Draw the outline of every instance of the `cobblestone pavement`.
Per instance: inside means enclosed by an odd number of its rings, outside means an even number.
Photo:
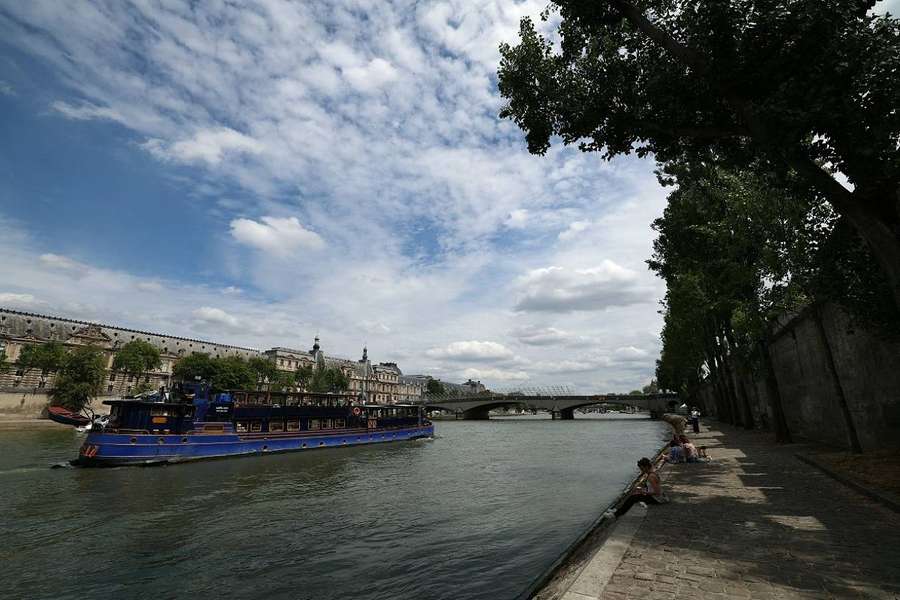
[[[694,437],[698,446],[707,445],[712,463],[668,465],[662,471],[663,484],[673,500],[671,504],[649,507],[648,514],[603,591],[602,599],[627,599],[748,598],[752,599],[835,598],[900,598],[900,515],[873,502],[796,459],[797,446],[775,446],[767,435],[717,424]]]

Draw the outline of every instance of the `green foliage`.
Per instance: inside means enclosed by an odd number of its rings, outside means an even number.
[[[297,385],[303,389],[307,389],[313,379],[315,372],[313,365],[301,365],[295,373],[295,380]]]
[[[199,380],[211,382],[216,371],[216,367],[208,353],[192,353],[179,358],[173,366],[173,376],[176,380],[185,381],[194,381]]]
[[[296,378],[290,373],[278,371],[273,361],[262,357],[253,357],[248,360],[236,355],[214,358],[202,353],[193,353],[180,358],[173,367],[173,375],[175,379],[183,381],[194,381],[198,379],[210,383],[214,390],[249,390],[256,389],[261,385],[273,391],[280,391],[294,388]],[[268,384],[260,383],[268,379]]]
[[[0,350],[0,374],[6,373],[9,369],[9,364],[7,361],[7,356],[4,348],[3,350]]]
[[[43,344],[32,344],[23,347],[16,363],[18,367],[26,372],[33,370],[39,370],[43,379],[49,374],[58,371],[63,365],[66,359],[66,349],[62,343],[55,341],[51,341]]]
[[[655,394],[659,393],[659,388],[657,384],[656,380],[652,380],[649,384],[643,387],[641,391],[644,394]]]
[[[79,411],[90,403],[92,399],[101,393],[106,372],[105,355],[101,349],[89,346],[82,346],[76,348],[66,355],[60,369],[53,388],[49,393],[53,403],[67,408],[74,411]]]
[[[278,376],[279,371],[276,366],[275,361],[264,357],[253,357],[249,359],[248,364],[249,368],[253,371],[258,381],[263,379],[267,379],[271,382],[274,382]]]
[[[138,378],[144,373],[161,368],[161,360],[160,351],[154,346],[145,340],[134,340],[125,344],[117,350],[113,358],[112,369]]]
[[[629,392],[629,395],[643,395],[643,392],[640,390],[633,390]]]
[[[211,359],[214,370],[211,381],[212,387],[217,390],[241,390],[256,389],[258,382],[256,374],[245,359],[239,356],[234,355],[225,357]]]
[[[314,370],[312,378],[308,382],[306,386],[307,390],[313,392],[338,392],[345,391],[349,386],[349,379],[338,367],[327,367]]]
[[[445,389],[443,385],[440,381],[433,379],[428,379],[426,386],[427,393],[437,395],[442,395],[445,393]]]
[[[826,201],[866,243],[868,251],[858,241],[844,246],[838,254],[849,261],[860,249],[869,268],[877,260],[884,283],[873,294],[886,294],[900,308],[900,205],[896,202],[900,173],[900,111],[896,110],[900,89],[900,25],[896,19],[870,14],[871,1],[800,2],[796,0],[705,2],[694,0],[663,0],[596,2],[554,0],[544,16],[559,12],[558,46],[542,35],[528,18],[520,23],[520,44],[500,46],[499,89],[508,102],[500,113],[523,128],[530,152],[544,154],[555,136],[586,151],[597,151],[607,158],[622,154],[652,155],[664,167],[697,158],[733,173],[749,170],[796,182],[803,189],[799,204]],[[828,172],[841,171],[853,185],[852,191],[841,186]],[[854,273],[845,268],[841,285],[846,289]],[[761,205],[776,204],[777,196],[770,201],[762,196],[752,199]],[[695,222],[702,237],[702,220]]]

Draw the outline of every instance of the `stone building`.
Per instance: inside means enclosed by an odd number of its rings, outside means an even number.
[[[54,374],[42,379],[41,374],[33,370],[27,372],[14,365],[24,346],[58,340],[68,348],[87,345],[97,346],[105,352],[108,370],[104,390],[106,396],[128,395],[141,382],[153,388],[171,384],[173,366],[179,358],[195,352],[208,354],[212,357],[240,356],[246,359],[261,356],[269,358],[280,371],[295,372],[305,366],[339,368],[349,379],[349,391],[369,402],[390,404],[411,402],[423,399],[429,375],[405,376],[395,362],[372,363],[365,347],[359,360],[325,355],[317,335],[311,350],[301,350],[277,346],[263,352],[255,349],[183,337],[162,334],[58,317],[35,314],[0,308],[0,351],[5,351],[8,369],[0,370],[0,411],[39,412],[46,404],[45,392],[53,386]],[[162,363],[160,369],[138,375],[127,375],[111,370],[117,348],[133,340],[144,340],[159,349]],[[477,389],[480,383],[470,381],[465,384],[443,384],[468,390]],[[26,407],[26,396],[30,396],[29,407]]]
[[[69,348],[78,346],[93,345],[105,351],[108,371],[105,392],[109,395],[128,394],[140,381],[155,387],[170,384],[173,364],[182,356],[195,352],[207,353],[215,357],[236,355],[248,358],[259,355],[259,350],[189,338],[160,334],[101,324],[3,309],[0,309],[0,351],[5,351],[7,362],[14,363],[18,358],[23,346],[57,340]],[[161,356],[161,367],[155,371],[129,376],[112,371],[113,356],[119,347],[133,340],[144,340],[159,349]],[[26,372],[11,364],[0,376],[0,391],[10,392],[52,388],[54,374],[41,381],[41,373],[33,371]]]

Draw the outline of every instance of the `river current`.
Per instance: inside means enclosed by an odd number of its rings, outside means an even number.
[[[663,445],[666,424],[639,418],[577,417],[576,421],[552,421],[542,417],[498,418],[487,421],[437,421],[435,439],[148,468],[89,469],[49,468],[76,456],[82,437],[68,429],[0,431],[0,563],[5,568],[0,597],[71,599],[265,598],[270,599],[513,599],[523,593],[615,498],[636,474],[636,460]]]

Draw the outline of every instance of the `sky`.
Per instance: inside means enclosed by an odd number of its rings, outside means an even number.
[[[496,116],[503,103],[497,89],[498,44],[516,41],[519,18],[538,15],[546,1],[245,1],[119,0],[70,2],[38,0],[0,3],[0,306],[263,349],[275,346],[308,349],[317,333],[327,354],[357,358],[366,344],[372,360],[397,362],[405,373],[428,373],[449,381],[476,378],[496,389],[563,384],[583,392],[627,391],[650,382],[658,355],[663,285],[646,267],[654,235],[649,224],[663,212],[666,191],[657,185],[651,161],[629,156],[608,161],[557,144],[544,157],[528,155],[521,130]]]

